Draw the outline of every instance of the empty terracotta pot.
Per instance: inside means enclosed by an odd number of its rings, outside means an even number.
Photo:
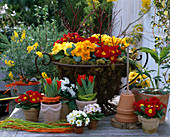
[[[137,116],[134,112],[134,108],[133,103],[135,102],[135,98],[133,94],[131,93],[122,93],[120,97],[119,103],[117,109],[117,114],[115,115],[115,119],[120,122],[125,123],[133,123],[138,121],[138,117]]]

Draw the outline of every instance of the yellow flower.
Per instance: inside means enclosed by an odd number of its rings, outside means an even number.
[[[29,53],[35,48],[32,46],[28,46],[27,49],[28,53]]]
[[[63,49],[61,44],[55,43],[54,48],[53,46],[52,53],[53,55],[56,54]]]
[[[20,40],[22,43],[23,39],[25,39],[25,37],[26,33],[25,28],[22,33],[22,35]]]
[[[72,46],[73,42],[63,42],[62,44],[64,52],[65,55],[69,56],[69,55],[66,50],[68,49],[66,48],[72,48]]]
[[[142,2],[142,7],[144,8],[140,9],[145,13],[147,12],[148,9],[149,11],[151,2],[150,0],[141,0]]]
[[[164,11],[164,13],[167,17],[168,15],[168,11]]]
[[[15,61],[8,60],[10,61],[5,60],[5,64],[11,67],[15,65],[14,62]]]
[[[161,4],[162,4],[163,8],[165,7],[165,0],[163,0]]]
[[[116,1],[118,0],[107,0],[107,2],[111,2]]]
[[[3,56],[6,57],[6,55]]]
[[[18,36],[18,34],[15,30],[14,32],[14,37],[17,38]]]
[[[14,36],[11,36],[11,40],[13,41],[17,41],[16,40]]]
[[[8,75],[11,80],[13,79],[13,75],[11,70],[10,73]]]
[[[39,51],[35,53],[41,58],[43,58],[43,56],[42,52]]]
[[[153,47],[153,51],[157,51],[154,49]]]
[[[90,52],[89,51],[85,51],[81,54],[83,55],[81,56],[83,61],[88,61],[91,57],[90,56]]]
[[[45,73],[47,72],[42,72],[41,74],[44,79],[48,78],[47,74]]]
[[[141,81],[141,86],[144,87],[150,87],[150,79],[146,79],[146,80]]]
[[[35,51],[38,46],[38,43],[36,42],[33,46],[33,47]]]

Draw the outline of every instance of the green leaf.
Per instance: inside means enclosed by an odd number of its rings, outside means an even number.
[[[142,52],[149,53],[151,56],[155,61],[157,64],[159,62],[159,58],[156,52],[149,48],[145,47],[140,47],[140,51]]]
[[[73,56],[73,58],[76,62],[80,62],[82,59],[83,58],[79,57]]]
[[[59,60],[63,58],[65,56],[63,55],[55,55],[53,56],[55,60]]]

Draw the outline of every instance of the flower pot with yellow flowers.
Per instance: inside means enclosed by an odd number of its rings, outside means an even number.
[[[17,103],[15,107],[19,108],[23,108],[22,109],[24,113],[25,119],[29,121],[37,122],[39,117],[40,105],[40,99],[41,101],[43,96],[37,91],[35,91],[29,90],[28,92],[27,90],[25,94],[24,92],[24,94],[20,96],[15,100]]]
[[[45,81],[44,87],[45,95],[42,100],[41,105],[41,110],[43,113],[44,121],[47,122],[52,122],[56,121],[60,119],[60,113],[62,105],[60,99],[62,97],[58,96],[61,90],[61,81],[58,80],[58,78],[53,78],[53,81],[51,78],[50,76],[50,78],[46,78]]]

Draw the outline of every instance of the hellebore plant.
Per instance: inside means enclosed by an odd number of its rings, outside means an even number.
[[[31,91],[28,91],[22,95],[20,96],[16,99],[14,100],[17,102],[16,107],[19,108],[23,108],[25,110],[29,110],[31,108],[40,109],[40,102],[42,99],[43,95],[41,95],[38,91],[34,91],[30,90]]]
[[[166,105],[161,102],[160,101],[158,98],[154,97],[152,98],[149,99],[151,100],[145,99],[147,100],[143,100],[143,99],[139,101],[134,103],[134,109],[135,109],[134,113],[147,119],[153,118],[157,118],[162,119],[162,116],[165,115],[164,110],[165,107],[166,109]]]
[[[78,99],[82,101],[90,101],[95,99],[97,93],[93,93],[94,88],[94,84],[95,76],[91,76],[91,75],[88,77],[87,77],[84,75],[78,75],[77,82],[76,82],[78,89]]]

